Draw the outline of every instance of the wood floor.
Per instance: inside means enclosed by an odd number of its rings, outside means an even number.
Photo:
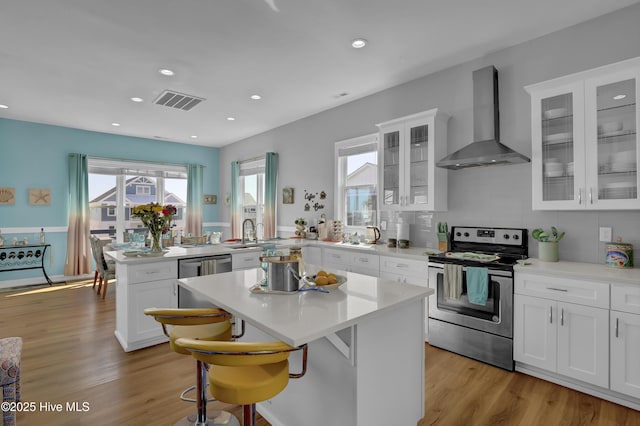
[[[98,297],[87,282],[36,289],[0,293],[0,337],[21,336],[24,340],[22,359],[22,401],[36,403],[36,411],[18,413],[18,425],[171,425],[179,419],[195,411],[195,405],[178,400],[179,393],[195,381],[195,364],[190,357],[172,353],[166,344],[128,353],[123,352],[113,334],[115,326],[115,287],[111,285],[105,301]],[[518,373],[510,373],[427,345],[425,418],[418,425],[640,425],[640,412],[636,411]],[[239,407],[214,402],[208,408],[222,408],[240,416]],[[45,403],[62,404],[62,412],[47,411]],[[75,403],[82,411],[68,411],[66,405]],[[260,418],[258,426],[269,426],[267,422]]]

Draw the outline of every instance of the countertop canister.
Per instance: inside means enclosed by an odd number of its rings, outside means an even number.
[[[624,243],[620,237],[618,237],[616,242],[606,243],[606,265],[610,267],[619,268],[633,268],[633,245],[628,243]]]

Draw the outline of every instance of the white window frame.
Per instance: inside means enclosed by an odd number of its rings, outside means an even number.
[[[256,212],[255,225],[263,224],[264,196],[264,184],[266,165],[266,158],[261,158],[240,163],[240,181],[241,197],[240,201],[242,217],[242,223],[245,219],[244,193],[245,187],[245,176],[257,175]]]
[[[136,195],[151,195],[151,186],[142,184],[136,184]]]
[[[359,226],[347,226],[346,219],[346,208],[345,191],[347,172],[347,162],[344,156],[341,155],[341,152],[347,150],[356,150],[360,147],[364,148],[368,145],[375,144],[377,153],[378,141],[378,133],[373,133],[366,135],[336,142],[334,146],[335,170],[335,176],[334,191],[335,195],[334,208],[334,215],[337,220],[341,220],[345,229],[357,231],[363,230],[367,227]],[[379,213],[378,206],[375,206],[376,214],[376,218]],[[376,192],[379,187],[378,182],[376,182]]]
[[[165,190],[165,185],[164,178],[177,178],[188,179],[187,165],[145,162],[130,160],[125,160],[101,158],[88,158],[89,174],[116,175],[116,241],[122,243],[125,226],[126,176],[148,176],[156,178],[156,203],[164,204],[163,198]]]

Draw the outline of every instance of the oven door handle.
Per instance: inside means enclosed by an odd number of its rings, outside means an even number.
[[[491,269],[487,264],[488,274],[494,276],[501,276],[505,277],[512,278],[514,272],[510,271],[501,270],[495,269]],[[438,269],[442,271],[444,270],[444,264],[442,263],[428,262],[428,268]],[[466,272],[466,266],[463,266],[462,270]]]

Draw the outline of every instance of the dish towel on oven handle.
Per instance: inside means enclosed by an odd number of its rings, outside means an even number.
[[[462,265],[450,264],[444,264],[443,282],[444,292],[444,297],[448,299],[459,300],[462,293],[462,276],[463,272]]]
[[[479,267],[466,267],[466,277],[467,295],[469,303],[480,305],[486,305],[488,294],[488,272],[487,268]]]

